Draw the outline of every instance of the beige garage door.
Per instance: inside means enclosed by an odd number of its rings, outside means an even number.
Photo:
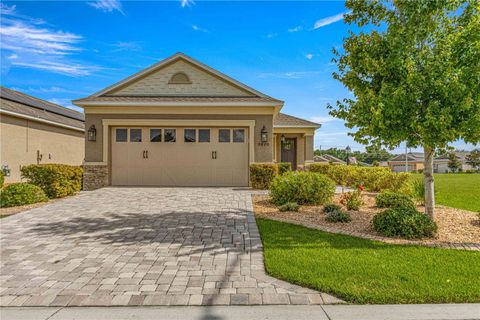
[[[112,132],[112,185],[165,186],[248,186],[248,133],[248,128],[198,128],[176,127],[172,128],[164,127],[113,127]]]

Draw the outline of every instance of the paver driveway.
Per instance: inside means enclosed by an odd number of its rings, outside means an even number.
[[[280,281],[266,275],[264,270],[262,246],[253,214],[250,191],[227,188],[105,188],[92,192],[88,192],[0,220],[1,246],[0,294],[2,306],[40,306],[145,305],[288,304],[315,304],[338,302],[331,296]]]

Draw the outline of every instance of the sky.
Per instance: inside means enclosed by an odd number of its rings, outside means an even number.
[[[178,0],[172,1],[136,1],[94,0],[88,1],[2,1],[0,27],[1,85],[80,111],[71,101],[94,93],[177,52],[182,52],[262,92],[285,102],[282,112],[323,124],[315,136],[315,148],[327,149],[331,147],[344,148],[348,145],[354,150],[364,150],[364,146],[355,142],[348,134],[349,129],[344,126],[344,122],[329,115],[326,105],[353,95],[331,76],[337,67],[332,62],[332,48],[340,48],[348,30],[358,31],[353,27],[343,23],[343,15],[347,10],[342,1],[277,2],[272,1],[262,2],[251,1],[239,2]],[[452,145],[458,148],[473,149],[460,141]],[[400,147],[394,151],[403,152],[404,148]]]

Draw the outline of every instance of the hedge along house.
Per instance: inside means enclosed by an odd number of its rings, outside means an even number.
[[[85,143],[84,189],[89,190],[109,185],[168,186],[249,186],[249,163],[289,161],[295,169],[313,161],[313,133],[321,125],[279,113],[284,103],[247,86],[181,53],[178,53],[166,59],[86,98],[75,100],[75,104],[85,109],[85,127],[88,132]]]

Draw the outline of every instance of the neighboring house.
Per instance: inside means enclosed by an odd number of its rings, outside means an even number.
[[[1,154],[0,152],[2,170],[6,173],[5,182],[17,182],[21,180],[20,171],[21,166],[32,164],[47,163],[59,163],[75,165],[81,165],[84,158],[84,114],[75,111],[4,87],[0,87],[0,134]]]
[[[416,171],[424,169],[424,154],[417,152],[410,152],[406,154],[408,155],[402,154],[398,155],[391,159],[387,161],[389,167],[392,171],[397,172],[403,172],[407,171],[409,172]],[[408,171],[406,169],[408,163]]]
[[[314,156],[313,161],[314,159],[314,162],[324,163],[341,164],[346,164],[346,162],[340,159],[328,154],[323,154],[325,155]]]
[[[445,155],[435,158],[433,162],[433,169],[435,173],[448,173],[453,171],[448,167],[449,159],[449,154],[445,154]],[[473,169],[472,166],[466,163],[466,159],[465,157],[471,152],[467,151],[455,151],[456,158],[458,159],[461,165],[460,170],[463,171],[471,169]]]
[[[110,185],[208,186],[249,186],[249,164],[255,162],[291,162],[294,168],[313,161],[313,142],[314,132],[321,125],[279,113],[284,103],[247,86],[181,53],[178,53],[162,61],[86,98],[75,100],[75,104],[84,108],[87,128],[91,133],[85,143],[84,188],[88,190]]]

